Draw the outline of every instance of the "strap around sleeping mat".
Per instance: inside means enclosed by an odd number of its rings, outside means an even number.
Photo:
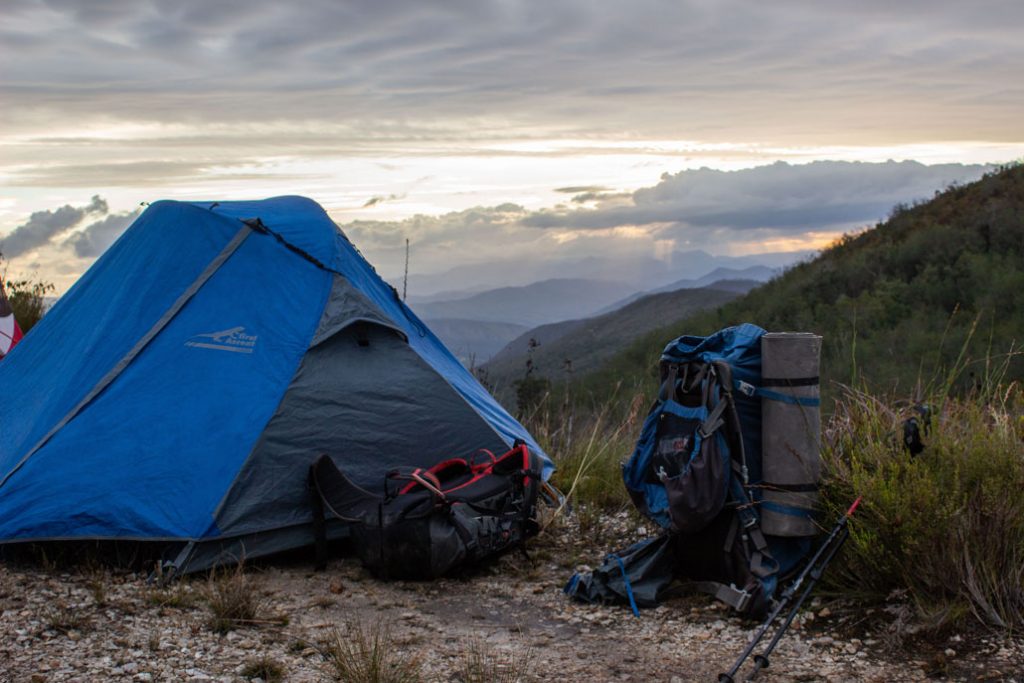
[[[761,382],[761,386],[766,387],[793,387],[816,386],[820,384],[820,379],[817,375],[812,377],[792,378],[762,378]]]

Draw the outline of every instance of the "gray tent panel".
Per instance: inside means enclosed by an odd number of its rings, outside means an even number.
[[[400,336],[405,337],[404,331],[391,320],[372,302],[342,277],[334,276],[331,292],[310,346],[314,347],[328,339],[341,330],[357,322],[368,322],[391,328]]]
[[[420,357],[393,328],[371,323],[363,317],[308,350],[294,379],[219,510],[216,521],[221,536],[232,536],[309,523],[310,517],[306,484],[307,467],[322,453],[328,453],[337,465],[359,484],[374,489],[382,486],[384,473],[396,467],[428,466],[448,457],[469,457],[483,447],[498,453],[508,448],[502,438],[441,376]],[[459,432],[453,435],[451,425],[459,425]]]
[[[176,556],[171,554],[174,574],[180,574],[201,571],[214,567],[234,565],[249,558],[258,557],[313,545],[316,539],[309,523],[282,529],[275,529],[236,537],[212,539],[199,542],[190,542],[179,547]],[[326,539],[332,540],[349,538],[349,526],[334,520],[326,520]]]

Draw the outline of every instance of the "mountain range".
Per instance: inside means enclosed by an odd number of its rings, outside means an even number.
[[[552,379],[569,379],[575,374],[585,374],[597,368],[649,330],[658,328],[669,322],[684,318],[698,311],[723,305],[741,294],[735,290],[742,288],[738,281],[727,281],[720,290],[716,283],[708,287],[648,294],[616,310],[592,317],[549,324],[534,328],[516,338],[482,367],[480,374],[497,397],[507,401],[512,394],[514,382],[525,375],[529,359],[533,372]],[[746,289],[757,286],[756,281],[745,281]]]
[[[704,277],[717,268],[744,269],[755,265],[780,270],[812,255],[813,251],[765,253],[739,256],[713,255],[703,250],[681,251],[676,250],[659,259],[650,255],[628,254],[613,254],[566,260],[547,260],[540,258],[524,261],[496,262],[460,265],[438,273],[410,273],[408,280],[408,302],[415,307],[419,304],[448,300],[464,299],[495,287],[497,281],[504,287],[520,287],[551,279],[596,280],[625,283],[635,292],[655,290],[671,284],[681,278],[696,279]],[[402,292],[401,276],[387,278]]]

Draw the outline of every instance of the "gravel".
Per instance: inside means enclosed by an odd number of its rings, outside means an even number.
[[[205,577],[191,577],[163,590],[146,583],[144,574],[80,569],[63,571],[0,563],[0,681],[42,683],[61,681],[246,681],[259,660],[270,660],[284,672],[283,680],[296,682],[336,680],[326,650],[331,637],[358,624],[384,623],[390,632],[390,649],[403,658],[421,662],[424,681],[454,681],[469,652],[482,652],[501,669],[524,671],[521,681],[712,681],[732,664],[758,625],[735,618],[728,609],[702,596],[679,598],[634,617],[627,607],[571,603],[560,591],[576,566],[600,564],[603,553],[626,545],[638,532],[634,517],[623,513],[581,533],[575,521],[560,523],[530,544],[530,558],[515,552],[469,576],[425,583],[377,581],[350,558],[336,559],[321,573],[298,559],[247,567],[247,575],[268,610],[262,619],[219,635],[208,624],[211,614],[204,597],[209,585]],[[954,680],[1024,682],[1024,640],[985,632],[954,634],[942,642],[897,646],[885,623],[887,609],[871,609],[847,602],[815,603],[783,638],[761,681],[922,681],[936,676]]]

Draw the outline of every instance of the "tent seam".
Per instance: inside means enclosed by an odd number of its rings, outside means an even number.
[[[273,411],[263,425],[248,454],[241,464],[230,484],[225,490],[224,494],[212,512],[210,526],[206,527],[208,532],[211,527],[219,528],[217,520],[221,513],[246,466],[252,458],[269,424],[278,414],[283,402],[295,380],[296,375],[311,346],[307,345],[306,349],[299,357],[291,373],[289,382],[285,386],[281,393]],[[316,318],[308,337],[311,343],[315,336],[334,285],[334,276],[332,276],[321,300],[319,308],[321,314]],[[349,280],[341,275],[336,275],[347,281]],[[333,272],[324,267],[324,272]],[[199,538],[206,539],[205,535]]]

